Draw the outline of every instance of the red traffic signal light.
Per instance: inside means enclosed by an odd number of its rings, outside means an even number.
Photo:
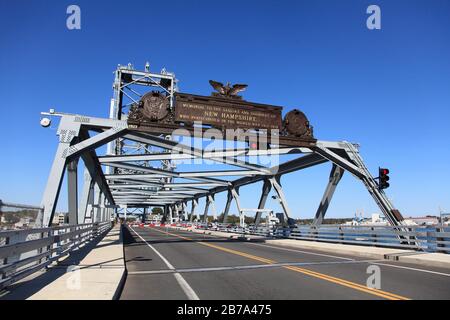
[[[379,168],[379,188],[380,190],[388,188],[391,185],[387,182],[391,179],[390,178],[388,175],[390,173],[389,169],[385,168]]]

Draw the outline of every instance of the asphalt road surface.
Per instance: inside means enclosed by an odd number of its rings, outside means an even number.
[[[124,246],[127,271],[127,277],[120,299],[170,299],[231,300],[272,299],[280,300],[293,299],[387,299],[392,300],[415,299],[450,299],[450,272],[444,269],[423,267],[379,260],[371,260],[355,257],[329,254],[317,251],[293,249],[253,242],[233,240],[164,228],[137,228],[126,227],[124,231]],[[368,288],[367,283],[371,286],[379,287],[379,289]]]

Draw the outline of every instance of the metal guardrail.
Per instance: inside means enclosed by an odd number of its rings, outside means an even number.
[[[14,213],[16,217],[22,215],[29,220],[29,223],[34,224],[36,219],[42,211],[43,209],[42,207],[33,205],[22,204],[7,202],[5,202],[0,199],[0,216],[6,216]],[[9,222],[11,223],[3,223],[10,227],[15,223]],[[3,244],[0,240],[0,245]],[[0,230],[1,232],[1,227]]]
[[[3,207],[7,207],[19,209],[25,209],[38,210],[42,210],[43,208],[38,206],[21,204],[6,202],[0,200],[0,208]]]
[[[266,237],[291,239],[335,243],[383,247],[416,250],[431,252],[450,253],[450,226],[401,226],[403,227],[369,225],[365,226],[328,225],[314,226],[296,226],[292,228],[270,227],[260,226],[256,228],[255,226],[249,226],[244,228],[220,223],[216,224],[194,223],[193,225],[199,228],[217,231],[254,235],[258,235]]]
[[[112,224],[109,222],[102,222],[74,225],[61,226],[46,228],[0,231],[0,238],[4,244],[0,246],[0,289],[12,284],[37,271],[48,266],[53,262],[67,255],[75,249],[97,237],[102,235],[111,229]]]
[[[442,226],[434,227],[410,226],[397,227],[387,226],[323,226],[319,227],[299,226],[291,229],[285,228],[276,230],[275,235],[277,237],[296,239],[300,240],[317,241],[336,243],[375,246],[434,252],[450,253],[450,228]]]

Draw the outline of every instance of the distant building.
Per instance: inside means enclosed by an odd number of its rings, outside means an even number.
[[[32,221],[30,218],[21,218],[20,221],[14,224],[14,227],[20,229],[24,229],[30,227],[30,225]]]
[[[151,223],[160,223],[162,220],[163,216],[160,214],[151,214],[149,217],[149,219],[147,221]]]
[[[357,226],[364,225],[368,226],[369,225],[377,225],[381,226],[388,225],[388,223],[386,219],[383,214],[377,213],[373,213],[370,218],[366,218],[362,217],[362,214],[359,215],[355,214],[355,218],[351,221],[345,222],[344,225],[353,226]]]
[[[68,223],[68,215],[64,213],[55,213],[54,218],[53,216],[52,224],[59,225],[63,225]]]
[[[385,225],[387,225],[387,221],[383,214],[378,213],[374,213],[373,215],[372,213],[371,222],[372,224]]]
[[[405,220],[404,222],[409,225],[420,225],[418,226],[427,225],[437,225],[439,222],[439,218],[435,216],[427,216],[425,217],[413,217],[405,218]]]

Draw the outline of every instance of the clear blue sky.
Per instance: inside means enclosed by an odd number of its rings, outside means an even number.
[[[112,90],[113,72],[117,65],[130,62],[141,69],[148,59],[154,71],[165,67],[177,74],[182,92],[210,94],[208,79],[248,83],[247,100],[303,109],[314,126],[316,138],[327,140],[346,140],[360,143],[362,155],[374,173],[379,165],[391,168],[391,187],[386,192],[404,215],[436,214],[439,206],[450,211],[450,145],[449,141],[450,97],[450,2],[445,0],[401,1],[182,1],[42,1],[2,0],[0,4],[0,103],[3,114],[1,127],[0,200],[39,204],[57,144],[56,129],[44,129],[39,126],[40,112],[53,107],[60,111],[107,117]],[[295,217],[312,217],[327,181],[329,165],[319,167],[283,178],[287,196]],[[339,186],[328,214],[333,217],[352,216],[356,210],[363,210],[367,215],[378,210],[360,182],[347,174]],[[66,7],[74,3],[81,7],[82,30],[70,31],[66,28]],[[370,31],[366,27],[366,8],[371,4],[380,5],[382,14],[382,29]],[[256,207],[258,186],[242,190],[244,207]]]

